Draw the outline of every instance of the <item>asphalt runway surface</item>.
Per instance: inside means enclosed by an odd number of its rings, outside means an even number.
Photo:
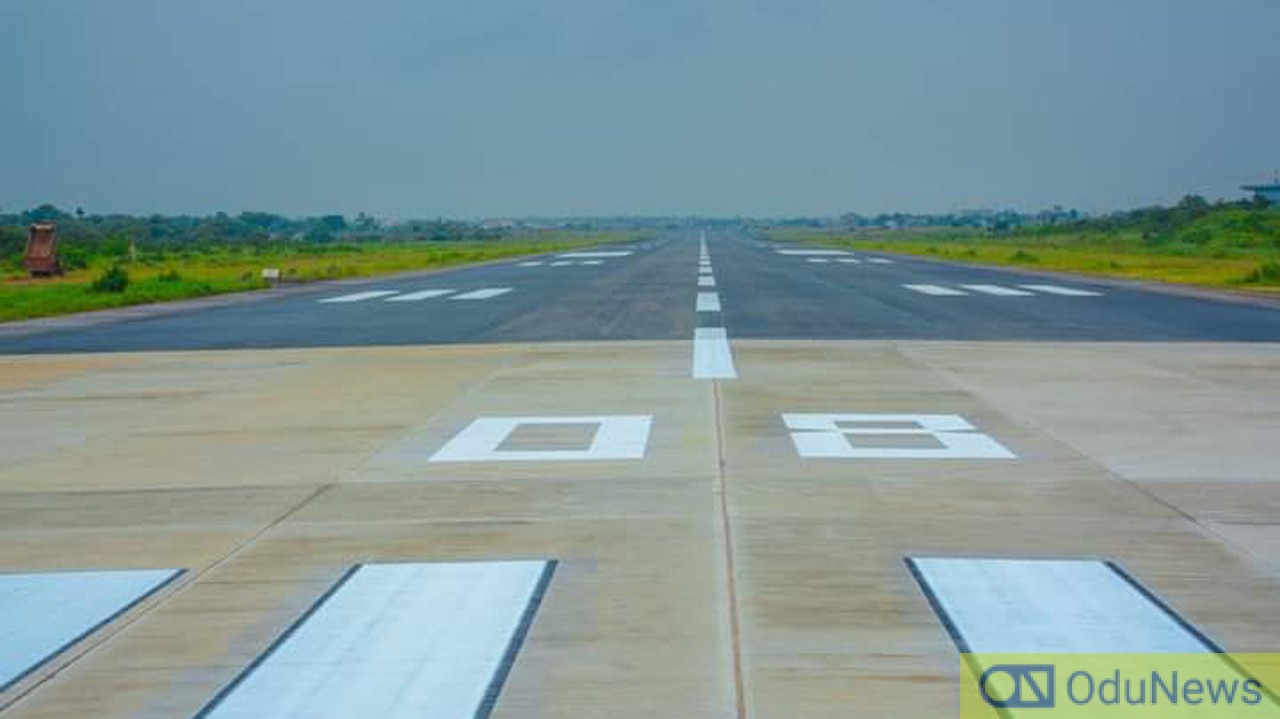
[[[388,278],[232,306],[19,338],[0,339],[0,353],[24,353],[179,350],[684,339],[708,319],[694,312],[697,292],[716,292],[724,311],[710,323],[724,326],[730,338],[839,340],[848,339],[911,339],[1023,341],[1280,341],[1280,312],[1270,308],[1096,284],[1085,280],[1057,281],[1011,270],[990,270],[873,253],[838,255],[779,254],[806,251],[803,247],[752,240],[738,233],[712,233],[707,244],[714,258],[714,287],[698,287],[689,281],[698,256],[698,233],[683,231],[647,242],[603,248],[602,253],[625,252],[625,256],[523,259],[411,278]],[[491,298],[470,300],[453,298],[487,290],[503,292]],[[321,301],[366,293],[348,302]]]

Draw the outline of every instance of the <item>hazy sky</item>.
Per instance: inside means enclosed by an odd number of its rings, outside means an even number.
[[[1188,192],[1234,197],[1241,182],[1267,179],[1280,162],[1280,1],[1268,0],[0,0],[0,210],[12,210],[48,201],[93,212],[204,212],[255,209],[294,214],[361,211],[391,217],[687,213],[764,215],[1064,205],[1099,211],[1176,198]]]

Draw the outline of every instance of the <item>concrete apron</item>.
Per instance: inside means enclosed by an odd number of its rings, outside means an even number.
[[[0,694],[7,717],[191,717],[267,648],[354,563],[557,558],[560,564],[493,712],[494,717],[942,716],[957,707],[958,652],[904,565],[906,556],[1103,558],[1116,561],[1196,627],[1230,651],[1275,651],[1280,645],[1273,609],[1280,601],[1280,492],[1267,438],[1280,436],[1280,346],[854,342],[734,342],[740,380],[714,383],[690,380],[688,342],[300,350],[0,358],[0,572],[96,568],[186,568],[188,573]],[[801,459],[783,413],[958,415],[1017,456],[1012,459]],[[431,462],[430,458],[479,418],[652,416],[641,460]],[[585,440],[580,423],[536,427],[510,436],[496,451],[569,450]],[[871,437],[914,449],[933,446],[926,437]]]

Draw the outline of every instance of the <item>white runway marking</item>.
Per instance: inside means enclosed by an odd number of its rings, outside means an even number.
[[[1014,459],[1015,455],[990,437],[979,432],[962,417],[952,415],[868,414],[783,414],[784,425],[789,429],[798,454],[805,459]],[[894,447],[893,437],[928,438],[939,446],[933,447]]]
[[[698,279],[698,287],[712,288],[716,287],[716,282],[713,276],[707,275],[709,276],[700,276]]]
[[[903,287],[924,294],[934,296],[965,296],[969,293],[937,285],[925,284],[908,284]]]
[[[778,254],[786,256],[846,256],[851,253],[839,250],[780,250],[774,250]]]
[[[701,292],[697,294],[696,309],[697,312],[721,312],[721,306],[719,294],[712,292]]]
[[[983,284],[966,284],[961,286],[962,288],[976,292],[997,296],[1032,296],[1033,293],[1011,288],[1008,288],[997,285]]]
[[[1102,296],[1102,293],[1053,285],[1021,285],[1023,288],[1049,294],[1065,296],[1082,297],[1093,297]]]
[[[862,260],[855,258],[838,258],[836,261],[840,263],[847,264],[861,264]]]
[[[712,380],[717,379],[737,379],[737,374],[725,328],[697,328],[694,341],[692,375],[694,379]]]
[[[493,562],[371,564],[357,567],[258,661],[197,715],[200,719],[318,719],[351,717],[469,719],[489,716],[551,580],[555,565],[546,561],[497,561]]]
[[[1109,564],[1095,560],[1042,560],[935,558],[913,558],[909,562],[963,651],[977,653],[1202,653],[1214,648]]]
[[[571,266],[575,264],[573,261],[557,261],[552,263],[548,266],[554,267],[558,267]]]
[[[448,289],[435,289],[403,294],[387,298],[385,302],[409,302],[420,301],[445,296],[454,293],[456,290]]]
[[[709,267],[699,267],[699,274],[704,276],[713,274],[713,270]]]
[[[519,267],[538,267],[544,265],[544,261],[526,261],[518,264]]]
[[[604,264],[603,260],[584,260],[579,264],[586,266],[598,266]]]
[[[572,461],[635,460],[644,459],[652,420],[651,416],[572,416],[568,417],[536,417],[482,418],[476,420],[454,437],[427,461],[434,463],[455,462],[527,462]],[[561,450],[500,450],[501,445],[521,426],[544,426],[548,425],[594,425],[598,427],[590,446],[585,449]]]
[[[180,574],[182,570],[162,569],[158,570],[82,571],[66,571],[39,573],[0,574],[0,692],[37,667],[134,605]]]
[[[630,251],[591,251],[587,252],[574,252],[561,254],[557,256],[562,259],[590,259],[611,258],[626,257],[634,254]]]
[[[450,298],[452,300],[484,300],[496,297],[512,292],[512,288],[486,288],[462,294],[456,295]]]
[[[379,291],[367,291],[319,300],[320,303],[353,303],[398,294],[397,290],[381,290]]]
[[[895,264],[895,261],[893,260],[882,258],[870,258],[869,262],[877,264]]]
[[[830,262],[831,260],[827,258],[810,258],[806,261],[810,263],[821,264],[825,264]]]

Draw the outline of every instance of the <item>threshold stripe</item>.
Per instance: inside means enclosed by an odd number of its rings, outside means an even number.
[[[721,312],[720,296],[714,292],[700,292],[697,294],[696,307],[696,312]]]
[[[716,287],[716,283],[714,276],[708,275],[698,277],[698,286],[701,287],[712,288]]]
[[[466,293],[457,295],[450,298],[452,300],[482,300],[489,299],[503,295],[512,292],[512,288],[486,288]]]
[[[0,574],[0,692],[5,690],[72,645],[113,620],[180,575],[183,570],[159,569],[155,570],[117,570]]]
[[[692,374],[694,379],[736,379],[738,375],[735,368],[731,349],[725,328],[697,328],[695,332]]]
[[[982,284],[966,284],[960,286],[966,289],[976,292],[997,296],[1032,296],[1034,293],[1016,289],[1003,287],[998,285]]]
[[[448,289],[435,289],[403,294],[387,298],[385,302],[407,302],[418,301],[445,296],[454,293],[456,290]]]
[[[1218,647],[1114,563],[1090,560],[932,558],[908,558],[908,566],[962,653],[1195,653],[1220,651]]]
[[[1064,296],[1087,297],[1093,297],[1102,296],[1102,293],[1053,285],[1020,285],[1025,289],[1032,290],[1043,293]]]
[[[392,290],[384,290],[380,291],[368,291],[356,293],[325,299],[318,301],[321,303],[353,303],[398,294],[398,291]]]
[[[490,715],[549,584],[556,565],[549,561],[371,564],[355,567],[263,655],[197,714],[197,718],[292,719],[371,717],[391,719],[483,719]]]

